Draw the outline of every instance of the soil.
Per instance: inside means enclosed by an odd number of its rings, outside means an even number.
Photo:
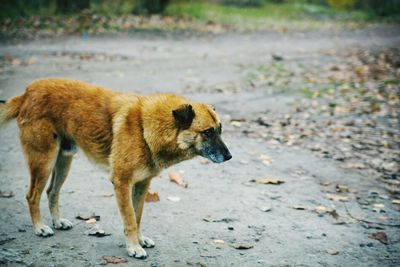
[[[287,114],[301,96],[285,92],[272,92],[252,87],[246,82],[249,67],[278,60],[305,62],[329,60],[330,51],[376,50],[400,46],[399,27],[380,27],[349,30],[275,33],[269,32],[245,33],[227,33],[219,35],[164,35],[160,37],[155,34],[108,35],[85,38],[69,37],[22,42],[14,45],[0,45],[1,64],[0,73],[0,100],[22,93],[26,85],[36,78],[55,77],[79,79],[121,91],[145,94],[156,92],[171,92],[214,105],[223,122],[224,138],[233,155],[233,159],[222,164],[213,164],[200,157],[172,167],[153,180],[150,191],[159,193],[160,201],[146,203],[144,212],[143,233],[155,240],[156,246],[147,250],[148,258],[144,260],[129,258],[124,247],[123,229],[107,171],[88,161],[82,152],[78,152],[67,180],[62,190],[60,203],[63,216],[75,222],[74,229],[67,231],[56,231],[54,236],[45,239],[34,235],[31,225],[25,197],[29,182],[28,173],[18,138],[18,130],[14,121],[0,129],[0,189],[2,193],[12,191],[12,197],[0,197],[0,265],[13,266],[93,266],[105,263],[103,257],[113,256],[125,258],[127,262],[118,266],[400,266],[399,207],[378,179],[367,170],[343,168],[340,161],[319,156],[307,149],[246,134],[247,121],[255,121],[259,113]],[[99,224],[109,236],[100,237],[84,235],[91,225],[74,218],[79,212],[100,214]],[[168,172],[179,172],[189,186],[185,188],[169,181]],[[264,177],[275,178],[285,182],[280,184],[260,184],[251,181]],[[41,204],[44,221],[50,224],[50,216],[47,207],[47,198],[44,193]],[[350,192],[336,193],[336,185],[348,188]],[[344,197],[343,201],[330,200],[328,194]],[[168,197],[179,197],[179,201],[169,201]]]

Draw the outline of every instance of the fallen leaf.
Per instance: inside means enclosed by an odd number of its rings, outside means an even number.
[[[91,228],[89,230],[85,231],[85,234],[91,236],[102,237],[111,235],[110,233],[106,233],[103,229],[101,229],[100,225],[96,224]]]
[[[258,207],[260,210],[264,212],[268,212],[272,210],[273,209],[269,206],[261,206],[263,207]]]
[[[206,267],[206,265],[204,263],[200,262],[192,262],[186,261],[186,264],[190,266],[202,267]]]
[[[16,66],[17,66],[21,65],[22,61],[19,59],[15,59],[17,58],[13,59],[12,58],[11,65]]]
[[[76,217],[75,218],[80,220],[84,220],[86,221],[90,219],[95,219],[96,221],[100,221],[100,215],[96,215],[95,213],[87,214],[89,213],[78,213]]]
[[[176,172],[170,172],[168,175],[171,182],[173,182],[185,188],[189,187],[188,186],[188,183],[182,179],[180,174]]]
[[[278,61],[282,61],[283,59],[283,57],[281,55],[273,54],[271,56],[273,60]]]
[[[325,186],[329,186],[333,183],[329,181],[323,181],[319,183],[321,184],[319,185]]]
[[[156,202],[160,200],[159,196],[157,192],[154,192],[152,193],[148,191],[146,194],[145,201],[148,202]]]
[[[300,205],[293,205],[292,208],[298,210],[304,210],[308,209],[308,207]]]
[[[29,65],[31,65],[37,63],[38,59],[35,57],[31,57],[27,60],[26,64]]]
[[[278,185],[284,183],[284,181],[276,178],[266,177],[267,178],[263,178],[250,180],[250,182],[254,182],[258,184],[271,184]]]
[[[340,71],[340,70],[339,66],[335,65],[332,65],[330,68],[331,71]]]
[[[88,220],[86,220],[87,225],[88,224],[95,224],[97,222],[96,219],[92,218]]]
[[[317,205],[314,209],[315,212],[321,214],[327,213],[330,209],[327,208],[327,207],[320,205],[318,207]]]
[[[375,232],[377,233],[373,233],[367,237],[369,237],[369,238],[377,240],[382,243],[382,244],[387,245],[389,244],[388,239],[388,238],[385,232]]]
[[[331,209],[321,205],[314,207],[314,211],[319,214],[328,214],[332,216],[333,218],[337,220],[339,217],[339,215],[335,209]]]
[[[363,223],[362,226],[367,229],[372,229],[383,230],[386,229],[382,226],[378,224],[372,223]]]
[[[225,218],[217,219],[209,217],[206,217],[202,219],[207,222],[223,222],[227,223],[236,221],[236,219],[229,218]]]
[[[255,246],[249,243],[239,242],[235,243],[234,242],[231,246],[236,249],[240,250],[244,250],[249,249],[254,247]]]
[[[115,264],[125,263],[128,261],[125,259],[120,257],[110,256],[103,256],[103,260],[104,260],[103,264],[110,264],[108,263]]]
[[[335,186],[336,191],[340,193],[348,193],[349,191],[348,187],[338,184]]]
[[[327,253],[331,255],[338,255],[339,253],[339,251],[333,250],[327,250]]]
[[[374,204],[373,205],[373,211],[378,213],[380,212],[384,212],[384,209],[385,205],[380,203],[376,203]]]
[[[326,197],[330,200],[338,202],[345,202],[349,201],[349,197],[347,196],[338,195],[334,194],[326,194]]]
[[[359,169],[364,169],[368,167],[363,163],[357,162],[353,162],[355,163],[349,163],[345,166],[346,168]]]
[[[393,199],[392,202],[393,204],[400,205],[400,199]]]
[[[267,156],[269,155],[261,154],[259,158],[263,164],[267,165],[267,166],[271,165],[272,161],[271,157]]]
[[[210,258],[215,258],[220,256],[221,255],[216,255],[207,253],[203,253],[199,255],[201,256],[199,257]],[[195,265],[198,266],[200,265]]]
[[[106,193],[99,196],[102,197],[111,197],[115,195],[112,193]]]
[[[14,196],[14,193],[11,191],[1,191],[0,189],[0,198],[10,198]]]
[[[379,209],[383,209],[385,206],[386,205],[379,203],[375,203],[377,204],[373,204],[373,207]]]
[[[242,123],[240,121],[232,120],[230,123],[231,125],[237,127],[241,127]]]
[[[330,210],[332,211],[328,211],[326,212],[334,218],[334,219],[338,220],[339,216],[339,215],[335,209]],[[340,223],[342,222],[337,222]],[[343,223],[345,223],[344,221]]]
[[[180,201],[180,197],[174,196],[170,196],[166,198],[168,199],[167,200],[171,201],[172,202],[179,202]]]

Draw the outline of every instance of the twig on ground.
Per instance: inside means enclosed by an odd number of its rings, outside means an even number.
[[[349,217],[357,221],[367,223],[375,224],[384,226],[393,227],[400,227],[400,224],[390,224],[378,222],[368,221],[370,220],[360,219],[355,217],[351,214],[346,205],[345,203],[344,205],[345,209]]]

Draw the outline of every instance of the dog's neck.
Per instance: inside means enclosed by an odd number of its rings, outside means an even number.
[[[171,113],[176,107],[187,102],[186,99],[174,95],[166,94],[159,94],[148,97],[143,97],[139,100],[142,102],[141,109],[143,132],[143,137],[148,146],[149,150],[151,151],[153,164],[160,170],[166,168],[178,163],[192,158],[196,156],[195,151],[181,149],[177,142],[177,136],[180,130],[176,128],[175,120]],[[170,101],[171,95],[174,99],[173,103]]]

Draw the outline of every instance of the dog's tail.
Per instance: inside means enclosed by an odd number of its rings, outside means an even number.
[[[0,100],[0,126],[12,119],[16,118],[18,116],[20,108],[23,102],[23,97],[21,96],[16,96],[6,101],[2,100]]]

